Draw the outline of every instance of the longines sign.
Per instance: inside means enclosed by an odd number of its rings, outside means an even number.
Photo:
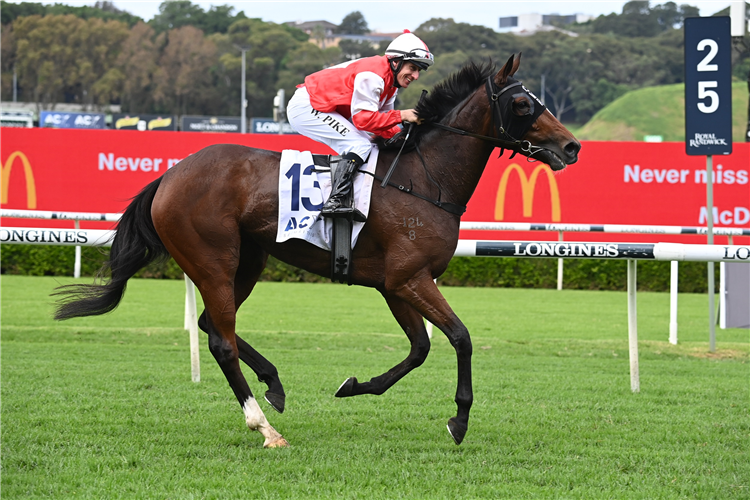
[[[47,245],[51,244],[58,245],[93,246],[107,246],[111,244],[111,240],[114,236],[114,232],[110,230],[54,229],[26,228],[17,228],[0,228],[0,243],[7,244],[11,243],[16,244]]]
[[[653,259],[654,244],[627,244],[605,243],[521,242],[476,242],[476,256],[501,256],[510,257],[577,258],[615,259]]]
[[[673,243],[656,243],[652,244],[642,243],[609,243],[522,241],[493,241],[459,240],[454,256],[460,257],[475,256],[557,258],[625,259],[672,261],[750,262],[750,246],[740,245],[696,245]]]

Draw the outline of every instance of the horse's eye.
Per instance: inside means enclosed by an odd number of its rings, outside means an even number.
[[[525,98],[514,102],[514,106],[516,113],[522,116],[530,114],[531,110],[530,102]]]

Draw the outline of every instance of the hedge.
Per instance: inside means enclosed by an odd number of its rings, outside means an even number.
[[[501,287],[516,288],[555,288],[557,281],[557,259],[489,258],[461,257],[452,259],[447,270],[438,280],[438,285],[447,286]],[[41,276],[72,276],[74,264],[74,248],[60,246],[3,245],[0,248],[0,273]],[[626,260],[567,259],[564,263],[563,288],[586,290],[626,290]],[[639,261],[638,266],[638,291],[668,291],[670,282],[670,263],[658,261]],[[261,277],[261,281],[316,282],[328,282],[329,279],[312,274],[281,262],[271,257]],[[707,288],[707,265],[702,262],[681,262],[679,266],[679,292],[704,293]],[[171,259],[166,262],[148,266],[137,273],[135,277],[163,279],[182,279],[182,269]],[[81,276],[95,276],[106,260],[106,249],[82,247]],[[719,266],[715,265],[717,292],[719,283],[718,274]]]

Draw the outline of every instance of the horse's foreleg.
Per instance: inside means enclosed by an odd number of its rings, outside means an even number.
[[[430,343],[422,316],[412,307],[398,297],[383,294],[394,316],[406,334],[411,344],[410,352],[404,360],[387,372],[364,383],[359,383],[355,377],[349,378],[341,385],[336,393],[336,397],[345,397],[363,394],[373,394],[378,395],[382,394],[412,370],[424,363],[430,349]]]
[[[455,399],[457,406],[457,416],[449,419],[448,429],[456,444],[460,444],[464,438],[468,428],[469,414],[473,399],[471,368],[472,344],[468,330],[452,310],[440,292],[430,276],[419,277],[392,291],[411,305],[426,319],[443,331],[456,351],[457,358],[458,376],[457,389]]]

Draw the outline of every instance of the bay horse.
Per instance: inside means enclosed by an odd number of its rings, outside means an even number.
[[[456,396],[457,414],[448,420],[448,431],[457,445],[465,439],[473,397],[471,373],[472,345],[468,331],[432,281],[445,271],[458,243],[460,218],[495,147],[512,150],[558,170],[577,161],[580,143],[514,76],[520,64],[520,54],[511,56],[499,71],[490,63],[470,63],[438,85],[415,108],[424,123],[413,130],[411,151],[404,154],[386,190],[376,181],[368,218],[352,254],[352,284],[377,288],[412,345],[406,358],[388,371],[364,383],[349,377],[334,394],[339,398],[371,393],[379,396],[425,360],[431,347],[423,317],[443,331],[456,351],[458,375]],[[109,256],[100,275],[106,278],[93,284],[66,285],[54,293],[62,295],[55,316],[56,320],[107,313],[118,306],[130,277],[150,262],[171,256],[197,287],[206,305],[198,324],[208,335],[208,345],[244,412],[247,426],[263,434],[265,447],[289,446],[287,441],[269,424],[241,372],[239,361],[245,362],[268,388],[264,398],[278,412],[284,411],[285,395],[276,367],[234,332],[237,310],[253,290],[270,254],[284,262],[322,276],[331,276],[331,253],[298,238],[276,243],[280,153],[229,144],[216,144],[203,149],[185,159],[143,189],[129,205],[118,223]],[[374,178],[381,180],[397,155],[395,147],[382,146]]]

